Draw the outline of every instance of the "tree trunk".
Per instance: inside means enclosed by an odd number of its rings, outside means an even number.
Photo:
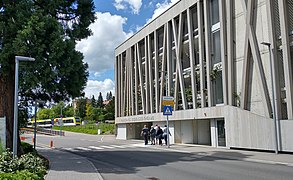
[[[12,152],[13,148],[13,134],[14,114],[14,89],[15,84],[14,75],[14,71],[10,72],[12,73],[6,75],[0,74],[0,117],[6,117],[6,148],[9,148]],[[18,155],[22,153],[22,151],[20,148],[20,139],[18,134]]]

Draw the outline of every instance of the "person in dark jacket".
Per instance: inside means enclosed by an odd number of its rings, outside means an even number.
[[[141,132],[141,136],[145,137],[144,138],[145,145],[149,144],[148,143],[148,140],[149,130],[145,124],[144,127]]]
[[[156,137],[158,137],[159,141],[159,145],[162,145],[163,131],[160,127],[161,126],[158,126],[157,133],[156,132]]]
[[[155,141],[156,131],[153,126],[151,126],[150,133],[150,135],[151,145],[155,145]]]

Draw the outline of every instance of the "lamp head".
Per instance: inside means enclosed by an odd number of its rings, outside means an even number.
[[[28,57],[20,56],[15,56],[15,60],[22,61],[35,61],[35,58]]]

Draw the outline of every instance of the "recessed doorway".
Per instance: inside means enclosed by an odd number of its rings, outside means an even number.
[[[216,122],[217,126],[217,135],[218,143],[217,141],[218,146],[222,147],[226,147],[225,129],[225,123],[224,119],[218,119],[216,120],[217,124]]]

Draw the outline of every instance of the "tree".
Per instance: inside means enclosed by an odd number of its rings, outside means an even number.
[[[74,109],[72,105],[68,105],[64,108],[63,115],[64,113],[64,117],[73,117],[74,115]]]
[[[108,94],[107,92],[106,99],[108,101],[112,100],[112,94],[111,90]]]
[[[106,98],[107,102],[109,99],[109,93],[107,91]]]
[[[97,102],[97,107],[99,108],[103,108],[104,106],[103,101],[104,103],[102,94],[100,91]]]
[[[94,96],[93,94],[91,101],[91,103],[92,107],[96,107],[96,101]]]
[[[86,104],[86,99],[82,98],[80,99],[78,99],[77,102],[77,113],[76,111],[77,116],[78,116],[83,119],[86,115],[86,106],[87,102]]]
[[[14,98],[15,61],[14,60],[16,55],[35,57],[35,62],[21,62],[19,69],[19,95],[22,101],[32,101],[37,99],[57,102],[80,96],[86,84],[88,73],[88,65],[82,61],[83,57],[82,53],[75,50],[76,41],[86,38],[92,33],[88,27],[95,20],[94,11],[94,5],[92,0],[22,0],[14,1],[4,0],[0,2],[0,94],[5,94],[5,96],[0,96],[0,117],[6,116],[7,126],[7,136],[6,143],[8,148],[12,149]],[[18,140],[18,148],[20,142]]]
[[[113,97],[111,101],[107,104],[105,108],[107,112],[109,112],[115,114],[115,97]]]
[[[87,103],[86,106],[86,116],[87,120],[91,120],[92,116],[93,106],[89,103]]]
[[[55,118],[54,113],[55,112],[51,109],[47,108],[41,108],[37,113],[37,119],[50,119]]]
[[[110,90],[109,95],[109,99],[107,100],[112,100],[113,96],[112,97],[112,92]]]
[[[115,119],[115,97],[112,97],[112,101],[111,99],[110,101],[106,106],[105,108],[107,113],[106,116],[107,119]]]

